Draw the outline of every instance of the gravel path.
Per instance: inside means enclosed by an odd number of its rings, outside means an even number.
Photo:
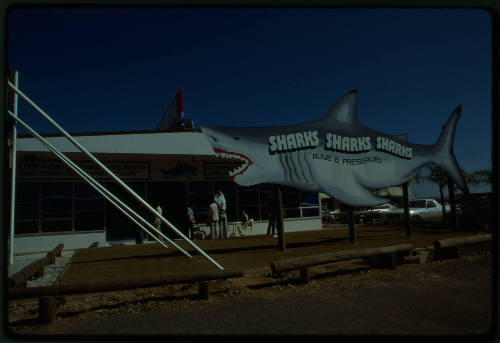
[[[73,256],[74,251],[65,251],[63,250],[60,257],[56,257],[55,263],[45,266],[44,272],[44,276],[36,279],[30,280],[27,283],[27,287],[49,286],[55,284],[60,278],[66,270]],[[15,273],[21,270],[28,265],[37,260],[46,256],[46,253],[37,253],[39,254],[34,254],[15,256],[14,259],[14,263],[9,265],[8,272],[9,277]]]

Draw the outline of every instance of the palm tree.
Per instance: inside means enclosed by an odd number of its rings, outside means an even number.
[[[415,176],[412,178],[418,183],[422,182],[436,183],[439,188],[442,206],[443,215],[442,217],[445,221],[446,211],[444,204],[443,188],[448,182],[449,177],[447,175],[444,170],[437,166],[432,164],[427,164],[418,169]],[[475,185],[480,184],[492,184],[492,171],[488,169],[481,169],[468,173],[464,169],[460,169],[466,183]],[[458,189],[457,185],[454,185],[454,190]]]
[[[430,183],[436,183],[439,188],[440,198],[442,206],[442,220],[445,221],[446,212],[444,200],[443,188],[447,185],[448,181],[448,177],[443,169],[433,164],[429,163],[419,168],[416,172],[414,179],[419,185],[420,181]]]
[[[466,182],[470,184],[492,184],[492,173],[491,169],[479,169],[469,174],[465,174],[466,178]]]

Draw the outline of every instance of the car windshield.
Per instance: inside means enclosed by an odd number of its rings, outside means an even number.
[[[409,207],[414,208],[425,208],[426,206],[426,201],[424,200],[419,200],[417,201],[410,201],[409,203]]]

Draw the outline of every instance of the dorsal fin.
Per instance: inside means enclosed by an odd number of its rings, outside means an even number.
[[[394,139],[398,141],[403,143],[407,143],[407,140],[408,134],[404,133],[402,134],[401,134],[393,136]]]
[[[352,124],[357,123],[356,113],[357,95],[357,90],[353,90],[346,94],[338,100],[333,105],[321,120],[333,123],[337,123]]]

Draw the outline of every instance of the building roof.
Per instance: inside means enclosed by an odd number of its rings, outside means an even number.
[[[93,153],[126,154],[148,154],[171,155],[206,155],[213,156],[215,155],[209,143],[200,130],[158,131],[120,132],[96,133],[87,133],[73,134],[74,138],[88,150]],[[17,150],[21,152],[46,152],[50,151],[37,139],[29,136],[20,135],[17,140]],[[43,135],[49,142],[61,151],[66,153],[77,152],[81,152],[67,138],[60,135]]]

